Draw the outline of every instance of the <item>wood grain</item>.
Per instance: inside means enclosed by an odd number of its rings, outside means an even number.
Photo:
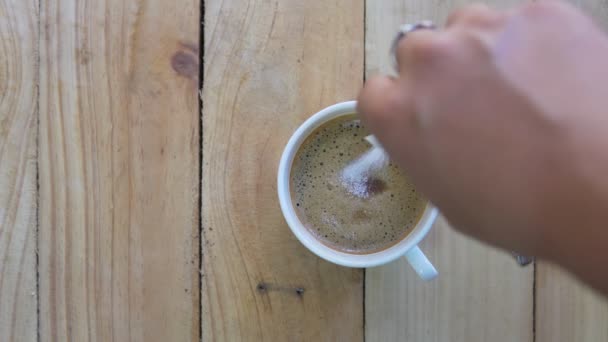
[[[605,296],[599,295],[557,266],[542,262],[537,265],[536,299],[537,305],[536,332],[536,342],[565,342],[570,341],[603,342],[608,341],[608,301]]]
[[[277,198],[276,179],[279,158],[290,135],[308,117],[325,106],[355,97],[362,84],[363,68],[363,1],[281,0],[275,1],[207,0],[205,12],[205,41],[203,103],[203,154],[202,203],[203,237],[202,319],[203,341],[258,341],[265,340],[288,341],[361,341],[363,337],[363,275],[361,270],[343,268],[323,261],[306,250],[293,236],[282,217]]]
[[[37,101],[38,74],[37,69],[37,52],[39,35],[37,2],[17,0],[0,0],[0,341],[35,341],[37,336],[36,241],[36,202],[37,192],[36,185],[37,169],[36,165]]]
[[[368,341],[515,341],[533,341],[533,267],[519,268],[509,254],[495,250],[463,236],[451,229],[444,220],[439,220],[428,237],[422,242],[421,247],[439,270],[439,278],[429,283],[421,281],[404,259],[382,267],[369,269],[366,273],[366,336]],[[441,24],[451,10],[464,5],[467,1],[439,1],[390,0],[386,1],[368,1],[366,15],[366,73],[370,75],[380,72],[386,73],[390,71],[388,52],[390,42],[399,24],[429,19]],[[507,7],[515,2],[497,0],[490,3],[498,7]]]
[[[40,338],[44,341],[193,341],[199,339],[198,246],[199,140],[198,85],[199,0],[49,0],[41,2],[40,143],[39,164],[40,198]]]
[[[511,341],[532,341],[533,289],[533,267],[523,269],[516,265],[511,256],[481,244],[453,231],[442,218],[420,246],[440,272],[439,277],[432,282],[426,283],[419,279],[404,259],[379,268],[368,269],[366,276],[366,336],[369,341]]]

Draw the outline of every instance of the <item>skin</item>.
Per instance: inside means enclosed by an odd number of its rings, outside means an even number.
[[[436,205],[455,228],[478,239],[499,247],[546,259],[561,265],[604,294],[608,293],[608,164],[608,38],[591,20],[569,5],[553,1],[528,4],[509,11],[496,11],[482,5],[473,5],[454,12],[442,31],[417,30],[401,40],[397,52],[399,77],[380,76],[369,80],[359,95],[359,111],[364,122],[378,138],[395,162],[405,170],[419,189]]]

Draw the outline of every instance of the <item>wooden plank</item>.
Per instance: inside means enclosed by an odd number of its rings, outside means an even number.
[[[420,246],[439,270],[439,278],[430,283],[422,282],[403,259],[383,267],[368,269],[366,273],[366,336],[368,341],[533,341],[533,267],[520,268],[508,254],[483,245],[452,230],[444,220],[440,220]],[[467,2],[458,0],[440,1],[390,0],[386,1],[368,1],[366,15],[366,71],[368,75],[380,72],[389,72],[390,67],[388,55],[389,45],[399,24],[429,19],[442,24],[449,12]],[[507,7],[517,1],[497,0],[489,2],[494,6]]]
[[[579,341],[592,342],[603,342],[608,341],[608,299],[596,293],[567,272],[557,266],[546,263],[537,263],[536,293],[536,341],[541,342]],[[597,24],[606,29],[608,28],[608,6],[604,0],[571,0],[570,2],[578,6],[595,20]]]
[[[546,263],[537,263],[536,299],[537,305],[536,330],[536,341],[541,342],[579,341],[592,342],[603,342],[608,341],[608,300],[581,283],[568,273],[556,266]]]
[[[0,341],[35,341],[37,337],[36,249],[36,226],[37,168],[36,164],[37,100],[38,73],[37,68],[37,51],[39,34],[38,23],[38,1],[0,0],[0,211]]]
[[[44,341],[193,341],[199,339],[198,212],[199,125],[198,102],[198,56],[200,0],[49,0],[41,2],[41,56],[39,181],[40,185],[40,338]]]
[[[205,35],[203,109],[203,148],[202,211],[203,229],[202,328],[204,341],[259,341],[263,340],[292,341],[340,340],[355,341],[363,340],[362,271],[335,266],[319,259],[299,244],[286,225],[279,208],[276,189],[276,174],[281,153],[290,135],[309,116],[326,105],[355,98],[362,84],[363,68],[363,1],[342,0],[334,1],[311,0],[245,1],[207,0],[205,12]]]
[[[522,269],[515,264],[511,256],[481,244],[453,231],[442,218],[421,246],[440,272],[439,278],[428,284],[420,280],[405,261],[401,260],[379,268],[368,269],[366,276],[366,337],[372,341],[392,341],[396,340],[417,341],[532,341],[532,322],[533,306],[532,290],[533,276],[532,267]]]

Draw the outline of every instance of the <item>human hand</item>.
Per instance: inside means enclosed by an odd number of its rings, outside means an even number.
[[[470,6],[451,15],[444,30],[435,31],[421,30],[413,32],[399,42],[397,54],[399,73],[398,78],[376,77],[367,82],[359,97],[359,111],[365,123],[378,138],[394,161],[404,169],[419,189],[438,207],[454,227],[477,238],[501,247],[552,259],[574,270],[597,286],[608,289],[608,284],[592,280],[592,267],[584,261],[608,262],[608,232],[603,227],[608,219],[608,95],[603,84],[608,78],[608,40],[592,21],[570,6],[560,2],[542,2],[525,5],[506,12],[495,11],[482,5]]]

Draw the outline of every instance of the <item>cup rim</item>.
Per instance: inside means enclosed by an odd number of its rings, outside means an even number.
[[[332,119],[345,115],[356,113],[357,101],[346,101],[326,107],[309,118],[293,133],[286,146],[281,157],[278,170],[277,187],[280,206],[284,217],[291,230],[298,240],[313,253],[326,260],[339,265],[350,267],[371,267],[385,264],[402,256],[419,243],[428,233],[438,215],[438,210],[428,201],[421,218],[409,234],[396,244],[386,249],[372,253],[364,254],[355,254],[343,252],[329,247],[321,242],[306,228],[297,215],[292,201],[290,187],[290,176],[292,164],[296,154],[303,142],[314,130]]]

